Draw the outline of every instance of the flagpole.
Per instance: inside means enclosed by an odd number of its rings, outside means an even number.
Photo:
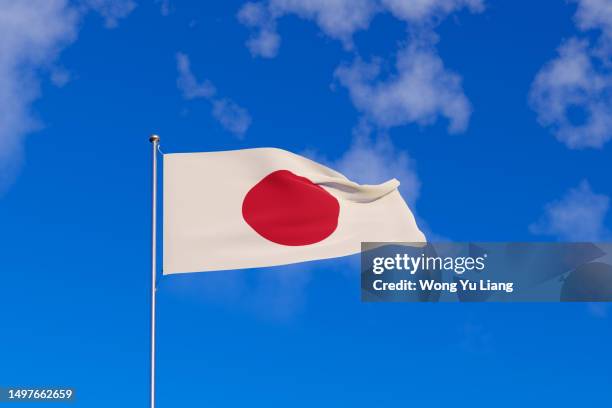
[[[152,201],[151,238],[151,308],[150,345],[150,408],[155,408],[155,347],[156,329],[155,325],[156,319],[156,241],[156,234],[157,230],[156,226],[157,218],[157,152],[160,139],[159,135],[153,134],[148,138],[152,145]]]

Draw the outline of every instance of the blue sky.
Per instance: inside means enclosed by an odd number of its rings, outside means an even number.
[[[611,240],[612,79],[612,12],[606,0],[519,2],[464,0],[386,1],[298,1],[273,0],[247,5],[240,1],[35,0],[31,4],[0,0],[0,214],[3,278],[0,287],[0,385],[65,385],[77,388],[79,406],[146,406],[148,393],[149,132],[160,133],[164,152],[200,151],[274,146],[315,157],[361,182],[380,182],[398,176],[405,196],[430,237],[457,240]],[[421,404],[429,406],[512,406],[525,401],[561,406],[601,406],[610,401],[610,310],[594,305],[464,305],[360,304],[356,258],[349,258],[267,269],[162,277],[158,283],[159,406],[387,406]]]

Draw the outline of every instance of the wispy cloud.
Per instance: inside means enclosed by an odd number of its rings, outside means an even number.
[[[280,37],[276,31],[276,22],[267,8],[263,3],[246,3],[240,10],[238,14],[239,21],[246,26],[252,28],[254,32],[246,43],[247,47],[254,57],[272,58],[277,55],[280,44]]]
[[[583,180],[576,188],[572,188],[560,199],[546,205],[544,214],[540,220],[530,226],[530,230],[533,234],[551,236],[563,241],[602,241],[611,238],[610,232],[605,225],[605,218],[610,207],[610,198],[606,195],[594,193],[587,181]]]
[[[103,17],[107,28],[116,28],[119,20],[126,17],[138,6],[134,0],[85,0],[85,5],[98,13]]]
[[[176,56],[177,64],[177,68],[179,75],[177,79],[177,86],[181,92],[184,98],[188,100],[200,98],[210,99],[216,94],[216,90],[210,81],[207,80],[199,83],[192,72],[189,57],[185,54],[179,52]]]
[[[402,20],[411,23],[430,23],[432,19],[440,18],[464,8],[474,12],[480,12],[484,10],[484,2],[481,0],[426,0],[416,1],[394,0],[381,0],[382,5],[392,12],[393,15]]]
[[[537,113],[540,124],[551,129],[559,141],[571,148],[600,148],[612,138],[612,4],[606,0],[577,0],[578,4],[575,20],[579,30],[597,30],[599,34],[598,40],[594,43],[585,38],[574,37],[562,43],[558,50],[558,56],[544,66],[536,76],[530,91],[530,104]]]
[[[5,190],[13,181],[22,159],[24,137],[38,127],[38,122],[31,110],[31,105],[40,95],[40,70],[49,72],[62,49],[72,42],[76,37],[76,23],[79,15],[63,0],[35,0],[24,2],[10,1],[0,1],[2,11],[0,15],[0,87],[0,191]]]
[[[575,16],[575,21],[580,29],[585,30],[594,29],[601,30],[604,37],[608,39],[612,39],[612,3],[607,0],[573,0],[579,4]]]
[[[347,50],[356,50],[352,39],[355,32],[367,29],[374,16],[380,13],[387,13],[404,22],[410,33],[406,44],[398,50],[395,73],[386,78],[381,73],[382,59],[365,62],[358,56],[351,64],[342,64],[334,73],[340,84],[347,87],[353,104],[375,125],[386,128],[415,123],[426,125],[433,123],[441,116],[449,119],[449,132],[463,132],[467,127],[471,113],[471,106],[462,89],[460,76],[446,69],[435,48],[437,38],[432,28],[446,16],[461,9],[479,12],[484,8],[482,0],[427,0],[413,1],[391,0],[268,0],[255,3],[251,2],[245,4],[238,13],[238,20],[251,29],[251,35],[246,44],[253,56],[272,58],[276,56],[279,50],[281,39],[276,29],[278,18],[292,14],[304,19],[314,21],[324,34],[341,42]]]
[[[551,127],[558,140],[564,143],[570,148],[599,148],[612,138],[612,75],[594,65],[595,55],[585,40],[579,40],[574,38],[561,45],[558,57],[545,65],[537,75],[531,88],[530,103],[537,113],[539,122],[544,126]]]
[[[213,100],[213,109],[212,111],[213,115],[223,127],[232,133],[240,136],[244,135],[250,126],[252,120],[247,110],[238,105],[233,100],[226,98],[218,99]]]
[[[38,0],[22,1],[0,0],[0,76],[0,193],[6,190],[14,180],[23,158],[23,143],[26,135],[42,126],[31,108],[32,103],[41,96],[40,85],[42,80],[47,77],[57,86],[64,86],[70,78],[68,71],[56,65],[60,52],[77,38],[78,24],[82,14],[92,9],[101,13],[107,21],[107,25],[113,25],[118,18],[126,16],[129,12],[123,1],[90,1],[74,6],[66,0]]]
[[[278,50],[280,39],[276,31],[276,20],[286,15],[296,15],[301,18],[314,21],[325,35],[341,41],[346,49],[353,49],[352,37],[355,32],[367,29],[374,16],[380,13],[388,12],[400,20],[413,24],[422,25],[431,25],[435,20],[462,8],[467,8],[473,11],[479,11],[483,9],[482,0],[422,0],[416,1],[394,0],[269,0],[258,2],[248,2],[239,10],[238,17],[241,22],[253,30],[252,35],[247,44],[255,56],[274,57]],[[257,44],[264,38],[274,38],[273,47],[265,48],[265,53],[258,52]]]
[[[251,124],[252,120],[250,115],[247,110],[228,98],[218,96],[217,91],[213,84],[207,80],[200,82],[197,80],[191,69],[189,57],[185,54],[181,53],[177,53],[176,57],[178,74],[177,85],[182,94],[184,99],[189,100],[201,98],[208,100],[211,104],[213,117],[221,124],[223,128],[240,137],[244,136]]]
[[[471,111],[471,106],[461,87],[461,78],[456,74],[446,70],[442,61],[431,45],[413,42],[398,52],[396,64],[396,73],[385,79],[380,78],[380,60],[367,63],[359,59],[348,65],[342,65],[336,70],[335,75],[339,82],[348,89],[353,104],[374,123],[381,127],[386,128],[413,123],[424,125],[432,124],[441,115],[449,120],[448,130],[452,133],[464,131],[467,127]]]

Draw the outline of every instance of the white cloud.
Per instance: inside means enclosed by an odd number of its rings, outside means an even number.
[[[256,3],[250,2],[243,5],[240,9],[237,16],[240,22],[248,27],[258,28],[271,22],[273,19],[267,7],[265,7],[264,3]]]
[[[578,2],[578,6],[575,17],[575,20],[579,28],[583,30],[596,29],[602,30],[605,35],[612,38],[612,3],[608,0],[574,0]]]
[[[605,225],[605,218],[610,206],[610,198],[606,195],[594,193],[587,181],[583,180],[577,187],[569,190],[560,200],[554,201],[546,205],[543,217],[537,222],[530,226],[530,231],[535,234],[553,236],[562,241],[602,241],[611,238],[610,232]]]
[[[217,92],[213,84],[209,81],[198,82],[191,70],[189,57],[185,54],[178,52],[176,56],[178,73],[177,86],[181,92],[184,99],[189,100],[203,98],[209,101],[212,106],[212,114],[226,130],[240,137],[244,136],[251,124],[252,120],[247,110],[228,98],[217,97]]]
[[[539,122],[545,126],[550,126],[558,139],[570,148],[599,148],[612,138],[612,74],[597,69],[594,65],[594,57],[586,41],[571,39],[559,47],[559,56],[544,66],[534,80],[530,93],[530,103],[537,113]],[[576,119],[571,117],[572,110],[576,111],[583,117]]]
[[[246,44],[252,55],[267,58],[272,58],[277,55],[280,44],[280,37],[274,30],[268,29],[261,29],[257,34],[248,39]]]
[[[136,2],[133,0],[85,0],[85,6],[99,13],[104,18],[106,27],[109,28],[115,28],[118,24],[118,20],[127,17],[136,7]]]
[[[276,30],[276,21],[284,16],[292,14],[304,19],[314,21],[326,36],[340,40],[347,50],[355,48],[352,39],[355,32],[367,29],[375,15],[385,12],[404,22],[412,34],[405,46],[397,52],[396,74],[386,78],[381,78],[381,61],[377,60],[367,63],[358,58],[350,65],[342,65],[336,71],[336,77],[340,83],[348,88],[353,103],[373,123],[384,128],[414,123],[425,125],[433,123],[440,116],[449,119],[449,132],[463,132],[467,127],[471,111],[470,104],[463,92],[460,76],[447,70],[435,49],[436,36],[431,29],[445,16],[461,9],[467,9],[472,12],[481,12],[484,8],[482,0],[416,0],[412,1],[392,0],[266,0],[256,3],[250,2],[243,5],[238,14],[238,20],[253,31],[246,44],[253,56],[272,58],[277,55],[281,40]]]
[[[327,35],[332,38],[340,40],[349,48],[352,43],[352,36],[355,31],[361,30],[367,28],[373,16],[377,11],[379,7],[376,1],[366,0],[269,0],[268,7],[275,18],[289,14],[294,14],[302,18],[315,21],[322,31]]]
[[[31,104],[40,97],[40,82],[46,74],[55,86],[64,86],[71,79],[68,71],[56,65],[57,59],[62,50],[76,39],[78,25],[81,15],[92,8],[101,13],[110,23],[127,14],[126,4],[132,1],[90,1],[73,6],[68,0],[32,0],[26,1],[0,0],[0,171],[0,192],[6,190],[14,180],[23,158],[23,144],[25,136],[41,126],[31,109]]]
[[[280,44],[280,37],[276,31],[276,23],[267,8],[261,3],[246,3],[240,10],[238,14],[238,18],[241,23],[253,29],[253,32],[246,43],[248,49],[254,57],[274,58],[277,55]]]
[[[466,8],[473,12],[481,12],[484,8],[483,0],[415,0],[411,1],[401,0],[381,0],[382,4],[391,11],[393,15],[402,20],[413,23],[428,22],[433,18],[440,18],[459,10],[463,8]]]
[[[538,116],[538,121],[544,126],[551,128],[558,140],[564,143],[570,148],[600,148],[612,138],[612,3],[608,0],[573,0],[579,4],[574,18],[579,30],[595,30],[599,35],[598,40],[593,45],[587,38],[581,39],[577,37],[565,41],[559,48],[557,57],[545,65],[536,76],[530,91],[530,102]]]
[[[293,14],[301,18],[315,21],[322,31],[331,38],[338,39],[348,48],[352,48],[352,36],[355,31],[367,28],[371,19],[378,9],[377,2],[370,0],[271,0],[255,3],[251,2],[244,4],[238,13],[238,18],[241,23],[253,30],[252,34],[246,44],[253,56],[272,58],[277,55],[280,44],[280,37],[276,31],[276,21],[283,16]]]
[[[77,14],[70,8],[65,0],[33,0],[26,2],[7,0],[0,0],[0,59],[0,191],[6,189],[13,180],[22,158],[24,137],[38,126],[29,106],[40,96],[40,87],[39,70],[50,70],[60,51],[76,38],[76,30]]]
[[[409,1],[401,0],[266,0],[255,3],[251,2],[244,4],[237,15],[241,22],[255,31],[253,38],[258,39],[264,31],[268,37],[277,37],[275,21],[286,15],[294,14],[301,18],[314,21],[324,34],[332,38],[339,40],[350,50],[353,46],[352,37],[355,32],[367,29],[374,16],[379,13],[388,12],[400,20],[417,25],[429,25],[449,14],[462,8],[466,8],[476,13],[483,10],[483,0],[413,0]],[[276,47],[271,55],[262,55],[255,52],[254,55],[270,57],[276,55],[279,39],[276,39]]]
[[[236,135],[244,135],[250,126],[252,120],[247,110],[238,105],[233,101],[227,98],[217,99],[213,101],[213,115],[221,124],[227,130]]]
[[[612,67],[612,3],[607,0],[573,0],[578,2],[578,6],[575,17],[576,24],[580,29],[585,31],[590,30],[599,30],[601,35],[593,47],[592,53],[608,69]]]
[[[217,91],[210,81],[207,80],[201,83],[198,82],[191,70],[189,57],[181,52],[176,55],[177,63],[177,68],[179,75],[177,79],[177,86],[185,99],[189,100],[199,98],[212,98]]]
[[[358,59],[350,65],[341,65],[334,74],[341,84],[348,88],[353,104],[374,123],[385,128],[413,123],[424,125],[433,123],[440,115],[449,120],[449,132],[463,132],[467,127],[471,111],[471,106],[462,89],[460,76],[445,69],[442,61],[431,46],[418,44],[414,41],[398,52],[396,64],[396,73],[385,79],[381,79],[380,61],[366,63]]]

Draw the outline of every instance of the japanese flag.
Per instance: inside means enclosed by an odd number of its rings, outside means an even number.
[[[163,160],[163,274],[262,267],[344,256],[360,252],[361,241],[377,242],[381,241],[424,242],[425,238],[416,223],[413,215],[398,191],[399,182],[393,179],[379,185],[358,185],[334,170],[298,155],[274,147],[218,152],[165,154]]]

